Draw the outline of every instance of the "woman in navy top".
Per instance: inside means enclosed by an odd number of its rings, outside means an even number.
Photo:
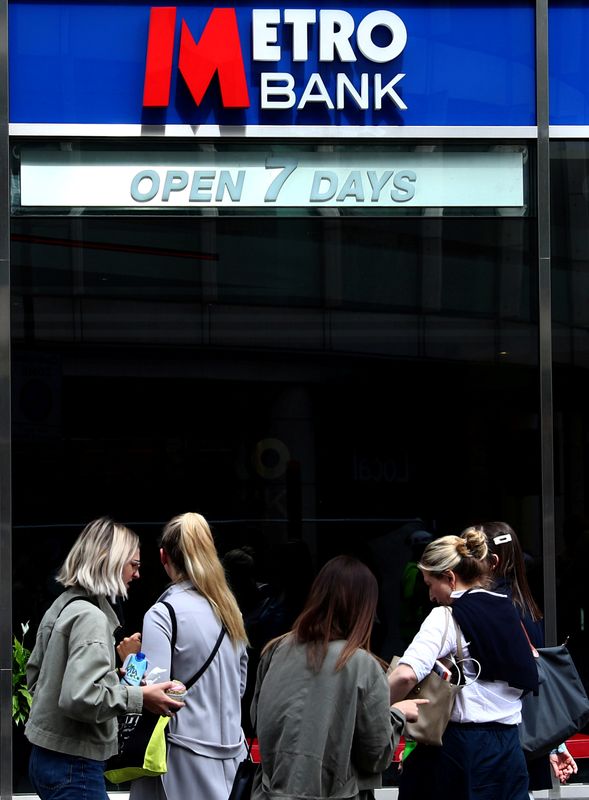
[[[494,590],[508,596],[512,601],[528,634],[531,643],[536,647],[544,647],[544,636],[543,615],[532,595],[527,577],[524,557],[521,545],[513,529],[506,522],[487,522],[465,529],[463,536],[470,531],[481,531],[486,535],[487,539]],[[578,770],[576,763],[563,742],[559,748],[551,753],[548,762],[544,757],[527,761],[530,780],[529,791],[552,788],[550,765],[555,776],[561,783],[565,783],[572,774],[576,774]]]

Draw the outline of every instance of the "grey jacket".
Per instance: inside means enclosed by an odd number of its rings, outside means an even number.
[[[390,708],[389,690],[384,671],[373,656],[359,649],[341,670],[335,673],[334,666],[344,645],[343,641],[332,642],[320,672],[315,674],[307,665],[306,646],[294,644],[288,637],[261,659],[251,713],[259,739],[262,769],[255,782],[251,800],[318,800],[322,798],[352,799],[370,795],[381,783],[380,774],[390,764],[404,724],[404,715]]]
[[[113,632],[120,625],[115,613],[106,598],[99,598],[99,607],[84,601],[71,603],[59,614],[70,598],[87,594],[83,589],[68,589],[52,605],[43,617],[37,635],[36,642],[27,666],[27,684],[33,695],[32,709],[25,730],[26,735],[31,743],[50,750],[96,760],[105,760],[117,751],[117,715],[124,713],[141,713],[143,698],[141,688],[121,686],[116,669]]]

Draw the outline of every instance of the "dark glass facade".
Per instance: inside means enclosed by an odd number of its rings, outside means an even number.
[[[407,535],[422,528],[440,536],[486,518],[510,521],[529,553],[532,587],[559,642],[566,636],[584,681],[589,685],[584,558],[588,550],[589,308],[585,275],[589,268],[589,150],[586,141],[551,140],[548,174],[545,132],[520,143],[527,150],[526,205],[516,214],[505,209],[429,208],[418,211],[351,213],[335,209],[143,214],[74,208],[23,212],[18,203],[18,138],[13,139],[10,244],[11,511],[3,510],[2,555],[12,541],[12,627],[30,619],[33,630],[57,589],[52,576],[84,522],[106,512],[129,523],[142,537],[142,579],[134,586],[125,609],[127,630],[139,628],[142,614],[164,585],[155,545],[163,523],[174,514],[197,509],[211,521],[220,553],[249,544],[257,558],[257,579],[282,599],[283,621],[291,621],[317,568],[338,552],[352,552],[370,563],[381,581],[382,599],[373,647],[388,659],[409,636],[401,595],[403,567],[411,555]],[[14,729],[14,791],[27,791],[26,744]],[[7,776],[6,719],[4,715],[0,767]],[[451,144],[455,150],[477,149],[470,141]],[[2,682],[0,700],[6,702],[10,689]]]
[[[134,586],[126,608],[128,630],[139,628],[142,614],[164,585],[155,541],[163,523],[178,512],[197,509],[212,521],[220,553],[248,544],[257,553],[257,579],[283,598],[285,625],[297,613],[314,572],[332,555],[351,551],[372,564],[381,582],[383,599],[374,646],[387,659],[402,648],[409,634],[401,617],[402,570],[411,555],[407,534],[419,528],[445,535],[486,519],[506,519],[515,527],[538,568],[542,552],[536,221],[533,203],[515,214],[493,209],[426,209],[414,214],[276,213],[272,215],[89,214],[84,211],[22,215],[16,207],[12,222],[13,523],[15,540],[26,538],[39,556],[31,565],[29,553],[15,547],[14,624],[29,618],[34,626],[56,590],[51,576],[85,521],[106,512],[131,524],[142,536],[142,580]],[[536,595],[542,597],[542,575],[533,569]],[[16,765],[16,787],[26,781]],[[17,578],[27,568],[27,585]]]
[[[561,141],[552,143],[552,241],[555,446],[555,488],[557,535],[558,546],[556,564],[558,634],[561,639],[570,635],[569,646],[580,665],[585,685],[589,683],[588,599],[585,584],[584,568],[589,554],[589,448],[589,372],[589,306],[588,302],[589,270],[589,243],[587,222],[589,211],[589,147],[586,141]]]

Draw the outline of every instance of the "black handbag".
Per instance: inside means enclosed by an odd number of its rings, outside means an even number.
[[[519,727],[520,743],[527,757],[533,759],[547,754],[555,747],[585,726],[589,720],[589,700],[570,654],[565,645],[535,649],[528,637],[528,641],[535,657],[538,671],[539,685],[537,694],[529,693],[522,697],[522,721]]]
[[[132,780],[139,777],[156,776],[164,773],[167,769],[164,758],[153,759],[150,752],[155,749],[149,745],[154,734],[162,736],[161,716],[144,710],[142,714],[127,714],[118,718],[118,749],[116,754],[108,759],[104,776],[111,782],[116,784]],[[223,626],[213,649],[205,662],[198,671],[185,685],[186,692],[196,683],[208,668],[213,660],[227,631]],[[172,605],[162,600],[170,615],[172,627],[170,645],[171,657],[170,674],[173,675],[173,653],[175,648],[177,632],[177,624],[175,612]]]
[[[246,757],[238,766],[230,794],[228,800],[250,800],[254,779],[258,766],[251,758],[251,750],[253,739],[248,742]]]

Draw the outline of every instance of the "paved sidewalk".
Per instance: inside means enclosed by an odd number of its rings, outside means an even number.
[[[534,800],[589,800],[589,784],[574,784],[569,786],[559,787],[549,791],[543,791],[534,793]],[[396,788],[391,787],[376,790],[376,800],[397,800],[398,792]],[[110,800],[128,800],[128,792],[109,792]],[[37,795],[23,794],[14,794],[12,800],[38,800]]]
[[[589,784],[576,784],[562,787],[558,786],[549,791],[540,791],[533,794],[534,800],[589,800]],[[376,790],[376,800],[397,800],[398,794],[398,789],[390,787]],[[440,797],[439,800],[446,800]]]

